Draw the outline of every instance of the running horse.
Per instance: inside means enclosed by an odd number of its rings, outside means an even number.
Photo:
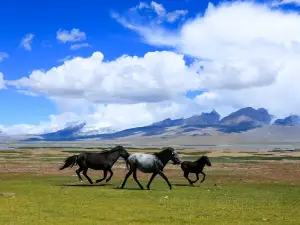
[[[157,153],[152,154],[142,153],[135,153],[130,155],[126,161],[127,168],[129,168],[129,172],[126,175],[122,185],[121,189],[123,189],[129,176],[133,173],[133,177],[141,189],[145,189],[144,188],[139,182],[137,179],[137,170],[138,170],[144,173],[152,173],[152,175],[147,186],[148,191],[150,189],[150,185],[153,180],[158,173],[165,181],[166,181],[169,186],[170,189],[172,189],[172,186],[168,180],[168,178],[164,175],[163,170],[165,166],[168,162],[169,160],[173,161],[173,164],[180,164],[180,160],[176,152],[173,148],[169,147],[168,147],[166,148],[165,148],[161,151]]]
[[[88,169],[90,168],[96,170],[103,170],[105,176],[101,179],[96,180],[96,184],[104,180],[107,182],[112,178],[113,174],[112,170],[111,169],[114,164],[120,156],[125,160],[129,157],[129,153],[127,152],[123,146],[118,145],[110,150],[106,150],[101,152],[84,152],[78,155],[74,155],[67,158],[66,157],[65,164],[59,168],[62,170],[68,167],[72,167],[77,164],[80,168],[76,170],[76,173],[79,178],[80,182],[83,182],[80,174],[83,170],[83,175],[86,177],[90,184],[93,184],[92,180],[91,180],[87,174]],[[107,176],[108,171],[109,173],[110,171],[110,176],[106,179]]]
[[[201,181],[202,183],[205,179],[206,175],[203,171],[205,165],[210,166],[212,165],[208,157],[207,156],[203,156],[201,157],[195,161],[183,161],[181,164],[181,169],[183,170],[184,174],[184,176],[189,182],[193,187],[194,182],[195,184],[199,179],[199,175],[200,173],[203,174],[203,178]],[[189,174],[190,173],[195,173],[196,177],[196,179],[195,181],[191,181],[188,176]]]

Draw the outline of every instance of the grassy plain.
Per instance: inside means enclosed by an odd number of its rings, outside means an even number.
[[[116,163],[113,169],[114,175],[111,181],[105,185],[91,185],[85,180],[84,184],[79,183],[75,173],[75,168],[59,171],[58,168],[65,157],[76,153],[62,150],[44,149],[26,149],[22,150],[6,150],[0,151],[0,224],[127,224],[287,224],[299,224],[298,214],[300,210],[300,167],[299,152],[242,152],[234,151],[230,152],[212,151],[180,150],[180,156],[184,159],[193,160],[204,154],[209,156],[213,166],[205,169],[207,176],[204,183],[196,183],[195,187],[188,186],[178,166],[170,165],[166,166],[165,173],[173,186],[173,190],[169,190],[167,184],[159,177],[155,178],[151,186],[152,190],[139,190],[137,184],[130,177],[124,190],[119,189],[126,172],[121,161]],[[89,176],[94,180],[102,176],[102,171],[88,171]],[[138,173],[139,180],[145,186],[149,179],[149,175]],[[131,152],[142,151],[132,148]],[[152,152],[157,150],[146,150]]]

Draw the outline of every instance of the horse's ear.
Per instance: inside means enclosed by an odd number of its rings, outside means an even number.
[[[167,149],[171,151],[175,151],[176,150],[172,147],[167,147]]]

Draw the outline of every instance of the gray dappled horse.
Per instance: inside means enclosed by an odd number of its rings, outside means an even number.
[[[102,179],[96,180],[96,183],[103,181],[107,176],[107,172],[111,172],[109,178],[105,181],[108,182],[112,177],[113,173],[111,169],[114,164],[120,156],[126,160],[128,158],[129,154],[124,148],[123,146],[118,145],[110,150],[106,150],[101,152],[84,152],[78,155],[74,155],[67,158],[64,165],[60,167],[60,171],[68,167],[72,167],[77,164],[79,167],[79,169],[75,171],[78,176],[80,181],[82,182],[82,179],[80,174],[83,170],[83,174],[91,184],[93,184],[92,180],[88,177],[87,172],[89,168],[96,170],[103,170],[104,174],[104,176]]]
[[[144,189],[137,179],[137,170],[138,170],[145,173],[152,173],[152,175],[147,186],[147,189],[150,189],[150,185],[155,176],[158,174],[167,182],[171,190],[173,188],[172,187],[168,180],[166,176],[164,175],[163,170],[165,166],[168,162],[169,160],[173,161],[174,164],[180,164],[181,161],[178,156],[176,152],[173,148],[169,147],[165,148],[160,152],[152,154],[142,153],[135,153],[130,155],[126,161],[127,167],[130,166],[129,171],[126,175],[121,188],[123,189],[127,180],[132,173],[133,173],[133,177],[141,189]]]

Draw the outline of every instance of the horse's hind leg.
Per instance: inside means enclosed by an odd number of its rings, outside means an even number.
[[[80,167],[77,171],[76,169],[76,173],[78,177],[80,182],[83,182],[82,178],[80,174],[80,173],[83,169]]]
[[[123,189],[125,185],[127,180],[132,173],[133,171],[131,167],[128,173],[127,173],[121,187],[121,189]]]
[[[91,184],[93,184],[92,180],[88,177],[87,173],[88,169],[84,169],[83,174],[88,180],[90,183]]]
[[[110,176],[107,178],[106,182],[109,182],[113,175],[113,173],[111,169],[109,169],[108,172],[110,172]]]
[[[202,170],[201,174],[203,174],[203,179],[201,180],[201,184],[205,179],[206,175]]]
[[[189,179],[188,174],[189,176],[189,172],[184,172],[184,177],[189,181],[190,185],[193,185],[193,182]]]
[[[137,171],[135,168],[133,172],[133,177],[134,179],[137,183],[141,189],[144,189],[142,185],[141,185],[137,179]]]
[[[106,180],[107,174],[107,170],[102,171],[104,172],[104,177],[101,179],[96,180],[96,183],[98,183],[104,180],[105,178]]]
[[[195,175],[196,175],[196,180],[191,182],[193,183],[193,184],[197,182],[199,180],[199,176],[197,172]]]

